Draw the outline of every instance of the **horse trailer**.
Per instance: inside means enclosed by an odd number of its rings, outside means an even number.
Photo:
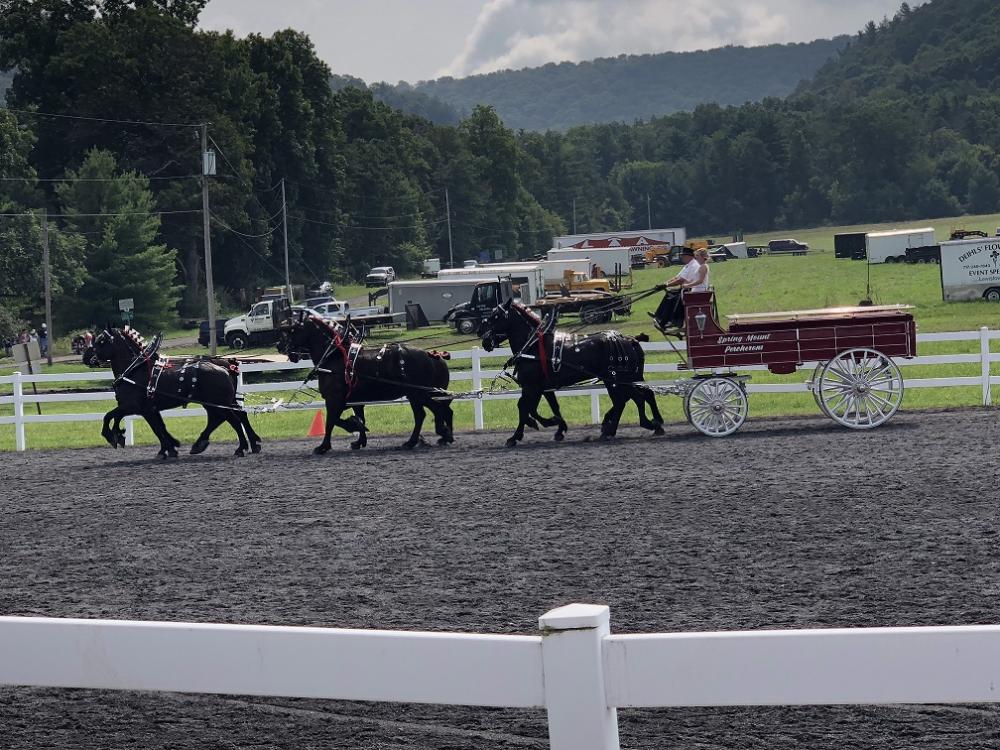
[[[936,245],[934,229],[930,227],[923,228],[874,232],[866,233],[866,252],[869,263],[874,264],[904,262],[906,258],[906,251],[911,248],[924,247]]]

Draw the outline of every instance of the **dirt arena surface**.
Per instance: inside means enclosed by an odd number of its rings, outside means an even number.
[[[536,432],[517,450],[503,448],[504,434],[460,435],[452,448],[395,449],[400,439],[374,438],[367,450],[353,454],[342,437],[324,458],[309,454],[315,441],[271,443],[260,456],[232,459],[233,443],[215,442],[204,455],[162,462],[150,447],[0,454],[0,614],[122,618],[536,634],[539,614],[572,601],[609,603],[614,632],[1000,623],[1000,535],[998,531],[1000,413],[991,409],[935,413],[901,413],[888,425],[868,434],[847,431],[824,419],[750,420],[740,434],[720,440],[705,439],[686,426],[672,425],[661,439],[630,428],[613,444],[583,441],[597,428],[573,428],[562,445]],[[0,748],[384,748],[499,749],[547,747],[544,712],[272,699],[0,688]],[[657,710],[619,711],[622,747],[690,749],[1000,748],[1000,711],[991,705]]]

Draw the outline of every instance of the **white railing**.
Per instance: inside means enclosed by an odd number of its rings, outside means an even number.
[[[962,703],[991,703],[1000,701],[1000,625],[611,635],[609,609],[601,605],[572,604],[549,612],[539,619],[540,635],[529,636],[18,617],[0,617],[0,685],[290,697],[546,709],[551,750],[618,750],[617,709],[629,707]]]
[[[113,375],[106,370],[89,373],[26,375],[16,372],[10,376],[0,376],[0,385],[11,384],[14,395],[0,397],[0,406],[13,405],[13,416],[0,417],[0,426],[14,424],[16,449],[23,452],[27,446],[25,424],[103,420],[104,413],[28,414],[27,405],[63,402],[114,401],[114,392],[27,394],[24,386],[34,383],[68,383],[113,380]],[[956,377],[913,378],[904,380],[905,388],[981,387],[983,405],[991,405],[991,386],[1000,384],[1000,376],[990,374],[992,364],[1000,361],[1000,354],[991,353],[991,340],[1000,339],[1000,332],[984,327],[977,331],[923,334],[918,335],[918,343],[966,341],[979,341],[979,352],[968,354],[927,355],[895,360],[900,367],[966,364],[978,364],[981,372],[976,376]],[[510,349],[499,349],[488,353],[480,348],[451,352],[451,358],[457,361],[470,360],[471,369],[451,371],[451,383],[468,383],[468,390],[477,391],[489,386],[500,370],[483,368],[483,358],[510,357]],[[311,369],[311,363],[261,363],[241,366],[240,389],[245,394],[282,392],[296,389],[299,383],[286,381],[244,385],[242,375],[248,373]],[[474,430],[484,429],[484,401],[517,399],[521,392],[511,389],[502,393],[485,393],[481,399],[473,400]],[[808,391],[805,381],[796,383],[764,383],[747,385],[750,393],[795,393]],[[591,418],[594,425],[601,422],[601,397],[606,391],[600,387],[567,392],[559,397],[589,397],[591,401]],[[685,344],[645,343],[642,348],[648,353],[683,352]],[[646,376],[680,372],[677,364],[646,363]],[[198,407],[164,411],[163,416],[169,418],[204,417],[204,411]],[[134,445],[134,416],[125,419],[126,445]],[[767,371],[763,365],[737,368],[742,372]],[[323,407],[323,402],[308,402],[298,406]],[[814,367],[816,363],[805,363],[803,370]],[[308,386],[318,388],[318,381],[309,381]]]

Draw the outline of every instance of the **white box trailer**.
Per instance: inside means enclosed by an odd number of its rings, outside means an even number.
[[[391,282],[388,286],[389,292],[389,313],[405,313],[407,303],[419,304],[428,321],[442,321],[446,312],[460,302],[467,302],[471,299],[474,287],[482,280],[477,277],[455,277],[443,279],[434,279]]]
[[[548,251],[547,256],[548,261],[569,261],[588,260],[591,267],[588,273],[592,278],[595,265],[608,277],[613,277],[617,271],[626,277],[631,271],[631,248],[625,248],[610,248],[585,250],[581,249],[561,249],[555,248]]]
[[[992,237],[950,241],[941,243],[941,262],[940,267],[942,291],[942,296],[945,301],[957,301],[985,299],[991,301],[1000,301],[1000,237]]]
[[[582,249],[583,244],[591,244],[595,246],[605,245],[616,242],[623,244],[633,239],[644,238],[655,241],[654,244],[684,245],[686,241],[686,228],[668,228],[664,229],[632,230],[624,232],[612,232],[579,234],[554,237],[553,244],[554,249]]]
[[[438,272],[438,279],[461,279],[473,278],[481,281],[486,280],[495,280],[499,277],[510,277],[515,290],[515,297],[525,304],[530,305],[545,295],[545,276],[541,263],[534,264],[487,264],[469,268],[444,269]]]
[[[934,229],[930,227],[925,228],[897,230],[867,233],[865,239],[866,253],[869,263],[876,264],[897,262],[901,263],[905,261],[907,249],[936,245]]]

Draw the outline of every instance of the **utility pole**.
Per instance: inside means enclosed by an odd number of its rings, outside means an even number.
[[[294,304],[292,289],[290,284],[289,263],[288,238],[287,225],[287,207],[285,191],[285,178],[281,179],[281,191],[283,212],[284,253],[285,267],[286,285],[288,293],[289,305]]]
[[[648,193],[646,194],[647,210],[647,217],[648,229],[650,230],[652,229],[651,222],[650,198]]]
[[[452,240],[452,235],[450,211],[450,202],[448,188],[445,188],[446,205],[447,221],[448,237],[450,260],[449,267],[454,269],[454,260]]]
[[[215,173],[214,152],[209,157],[207,124],[202,124],[201,129],[202,175],[203,226],[206,278],[209,330],[209,344],[211,356],[217,355],[216,314],[214,292],[214,281],[212,267],[210,228],[209,195],[208,176]]]
[[[51,277],[48,224],[47,217],[47,209],[43,207],[41,219],[43,250],[43,266],[46,326],[47,330],[46,341],[46,347],[47,363],[51,366],[53,362],[52,347],[54,339],[54,333],[52,319],[51,292]]]
[[[576,206],[576,199],[574,196],[572,203],[573,235],[577,234]]]

